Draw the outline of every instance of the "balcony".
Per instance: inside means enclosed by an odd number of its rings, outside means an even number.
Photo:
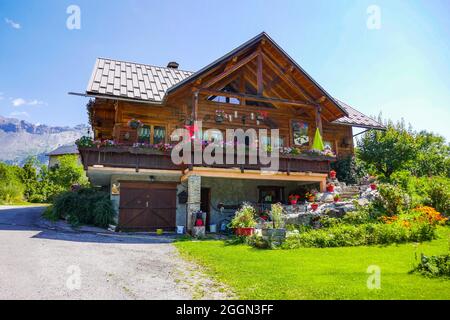
[[[141,169],[168,170],[176,170],[183,171],[193,166],[186,164],[177,165],[172,162],[170,151],[168,152],[145,148],[139,148],[128,146],[111,146],[103,147],[80,147],[79,150],[84,168],[95,166],[99,166],[117,168],[134,168],[137,172]],[[301,155],[279,155],[279,171],[288,173],[293,172],[303,172],[328,173],[330,169],[330,163],[335,159],[323,156]],[[214,164],[210,165],[205,163],[194,165],[198,167],[223,168],[238,168],[243,172],[246,170],[258,170],[267,168],[271,165],[261,163],[258,156],[256,164],[250,164],[247,155],[245,164],[237,164],[236,155],[233,164]]]

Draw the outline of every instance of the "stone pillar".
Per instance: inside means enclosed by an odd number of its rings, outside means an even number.
[[[187,186],[188,192],[187,211],[186,230],[191,231],[193,224],[192,217],[192,213],[200,210],[201,198],[201,176],[191,175],[188,179],[188,188]]]

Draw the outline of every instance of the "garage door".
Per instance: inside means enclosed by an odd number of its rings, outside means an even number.
[[[157,229],[174,230],[176,225],[176,183],[156,183],[134,182],[121,182],[120,195],[119,228],[123,230],[152,231]]]

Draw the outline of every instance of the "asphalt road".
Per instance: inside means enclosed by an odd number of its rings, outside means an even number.
[[[33,207],[0,207],[0,299],[159,299],[226,298],[219,285],[206,278],[199,267],[181,259],[172,244],[159,241],[153,237],[103,234],[92,232],[71,232],[44,228],[40,223],[40,218],[43,208]]]

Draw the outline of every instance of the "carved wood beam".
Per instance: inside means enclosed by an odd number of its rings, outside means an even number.
[[[208,88],[240,68],[246,64],[248,63],[259,55],[260,55],[260,52],[256,51],[251,54],[245,58],[238,62],[227,70],[224,71],[207,82],[203,85],[204,88]]]
[[[263,62],[262,55],[260,54],[258,54],[257,59],[257,92],[259,96],[263,96],[264,87],[263,82]]]
[[[317,105],[306,102],[286,99],[278,98],[273,98],[255,95],[236,93],[226,92],[208,89],[209,88],[200,88],[199,91],[200,94],[204,94],[218,96],[230,97],[238,99],[243,99],[260,102],[272,103],[276,103],[289,104],[289,105],[303,107],[313,109],[317,109]]]
[[[309,102],[313,102],[314,100],[302,87],[297,84],[295,80],[291,79],[293,78],[283,70],[264,52],[262,52],[262,55],[265,60],[276,74],[286,80],[287,83],[295,90],[299,91],[302,96]]]

